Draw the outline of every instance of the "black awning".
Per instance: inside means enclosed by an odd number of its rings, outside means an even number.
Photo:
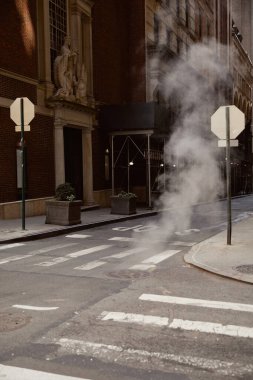
[[[150,131],[156,135],[168,135],[173,117],[173,112],[164,104],[160,104],[151,102],[149,103],[140,103],[120,105],[105,105],[100,107],[99,118],[99,123],[101,127],[109,133],[118,132],[123,132]]]

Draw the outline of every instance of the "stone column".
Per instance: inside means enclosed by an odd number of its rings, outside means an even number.
[[[91,130],[89,129],[83,129],[82,132],[82,137],[83,171],[83,194],[84,204],[87,205],[92,205],[94,204],[93,193],[93,172],[92,167],[93,169],[92,160],[92,147]]]
[[[54,124],[54,128],[55,150],[55,183],[56,187],[60,184],[65,182],[65,169],[64,148],[64,139],[63,128],[64,124],[61,119],[56,119]]]

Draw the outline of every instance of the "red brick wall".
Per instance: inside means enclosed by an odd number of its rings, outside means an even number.
[[[35,105],[37,102],[37,90],[35,85],[11,78],[0,74],[0,96],[15,100],[18,97],[28,97]]]
[[[25,132],[25,139],[27,147],[27,198],[35,198],[49,196],[53,195],[55,186],[54,181],[54,167],[53,122],[52,118],[40,115],[36,115],[35,119],[31,123],[31,132]],[[15,125],[11,120],[9,114],[9,108],[0,108],[0,118],[1,122],[0,135],[1,146],[0,153],[0,168],[1,172],[0,181],[0,202],[8,202],[18,200],[18,194],[16,178],[16,146],[20,138],[20,133],[15,132]]]
[[[37,77],[37,63],[36,40],[36,0],[9,0],[1,2],[0,23],[0,49],[1,53],[0,58],[0,68],[15,72],[28,77],[35,78]]]

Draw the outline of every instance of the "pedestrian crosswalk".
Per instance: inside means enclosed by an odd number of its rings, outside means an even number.
[[[223,338],[228,340],[228,346],[241,347],[245,345],[245,352],[251,353],[253,338],[253,323],[245,318],[245,314],[253,313],[253,304],[248,304],[216,299],[190,298],[174,293],[169,288],[167,293],[157,291],[149,285],[141,290],[131,288],[128,295],[118,294],[112,302],[101,302],[81,312],[74,317],[73,324],[79,328],[71,330],[71,320],[56,332],[52,330],[44,337],[33,343],[48,344],[56,350],[46,360],[56,360],[60,357],[80,355],[114,365],[115,364],[147,371],[157,370],[166,373],[174,372],[192,374],[194,370],[203,371],[203,379],[209,370],[217,380],[220,376],[253,378],[253,366],[251,362],[242,358],[235,347],[233,354],[222,359],[214,352],[217,342]],[[190,247],[194,242],[170,241],[167,247],[141,247],[133,245],[131,240],[127,241],[118,236],[108,238],[95,245],[91,235],[71,234],[61,243],[24,253],[26,244],[11,247],[1,253],[0,268],[17,266],[23,263],[29,270],[36,271],[59,273],[63,270],[82,276],[99,271],[108,271],[112,268],[125,269],[134,272],[151,272],[160,266],[169,265],[186,247]],[[0,375],[8,380],[12,380],[16,378],[29,380],[35,378],[50,380],[79,380],[79,378],[25,369],[0,365]],[[14,304],[13,307],[39,313],[49,309],[51,313],[58,313],[62,305],[46,306],[42,307]],[[85,320],[92,321],[92,329],[88,329]],[[97,380],[95,376],[91,378],[84,373],[85,379]],[[204,350],[212,342],[214,349]]]
[[[32,380],[36,379],[41,380],[90,380],[88,379],[84,379],[84,378],[60,375],[53,373],[44,372],[35,370],[17,367],[13,366],[3,365],[0,364],[0,378],[2,378],[6,380]]]
[[[24,262],[27,268],[31,266],[38,268],[44,268],[44,270],[56,267],[60,269],[67,265],[71,271],[76,271],[85,273],[101,269],[108,270],[114,265],[115,268],[119,264],[125,265],[125,269],[136,271],[152,271],[156,269],[159,264],[171,258],[185,248],[185,242],[173,241],[169,244],[173,246],[183,247],[180,249],[170,249],[162,250],[162,247],[157,249],[153,248],[151,249],[146,246],[141,246],[136,245],[133,238],[128,238],[121,236],[110,237],[103,244],[95,245],[90,245],[92,235],[76,234],[65,235],[66,241],[62,243],[48,246],[23,254],[3,257],[0,261],[0,267],[6,265],[20,265]],[[14,254],[18,248],[26,249],[26,243],[10,245]],[[85,248],[80,249],[81,240],[85,238]],[[117,248],[122,243],[127,242],[123,248]],[[188,246],[195,244],[188,241]],[[10,251],[9,246],[5,246],[8,252]],[[79,242],[67,242],[70,240],[75,240]]]
[[[252,347],[253,335],[253,325],[245,326],[238,323],[239,317],[238,313],[253,313],[253,305],[238,303],[170,296],[143,293],[131,299],[131,311],[122,310],[123,302],[119,303],[121,310],[116,310],[118,305],[112,310],[103,311],[96,314],[96,321],[92,326],[93,336],[99,336],[102,340],[85,340],[85,334],[71,334],[68,329],[67,333],[55,338],[50,342],[58,345],[58,356],[69,354],[90,357],[110,363],[115,363],[134,368],[144,368],[151,371],[155,369],[165,373],[173,371],[184,373],[193,373],[194,369],[203,370],[203,379],[207,371],[211,371],[213,378],[220,378],[220,376],[252,378],[253,374],[253,364],[238,353],[234,355],[228,355],[219,359],[213,350],[206,348],[211,342],[216,346],[218,340],[222,338],[231,339],[229,346],[232,350],[238,350],[238,347],[248,347],[245,352]],[[174,311],[174,315],[166,315],[161,305],[166,303],[173,306],[178,305],[194,308],[197,316],[200,309],[213,309],[214,313],[208,313],[205,320],[184,318],[187,314],[186,309]],[[229,310],[235,312],[234,317],[235,323],[228,324],[224,323],[224,316],[221,310]],[[141,309],[147,312],[139,313],[134,310]],[[158,305],[154,308],[149,305],[154,302]],[[155,311],[155,315],[148,313],[149,309]],[[124,307],[129,310],[129,304]],[[101,328],[104,333],[101,337]]]

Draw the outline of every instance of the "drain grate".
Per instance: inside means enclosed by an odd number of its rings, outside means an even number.
[[[31,318],[31,316],[23,315],[25,314],[15,313],[0,313],[0,332],[4,332],[13,331],[25,326],[26,325],[30,322]]]
[[[123,270],[119,270],[121,271],[116,271],[108,272],[105,274],[109,277],[118,278],[135,279],[144,278],[150,276],[150,273],[147,272]]]
[[[236,270],[242,273],[249,274],[253,274],[253,264],[248,264],[250,265],[243,265],[236,267]]]

